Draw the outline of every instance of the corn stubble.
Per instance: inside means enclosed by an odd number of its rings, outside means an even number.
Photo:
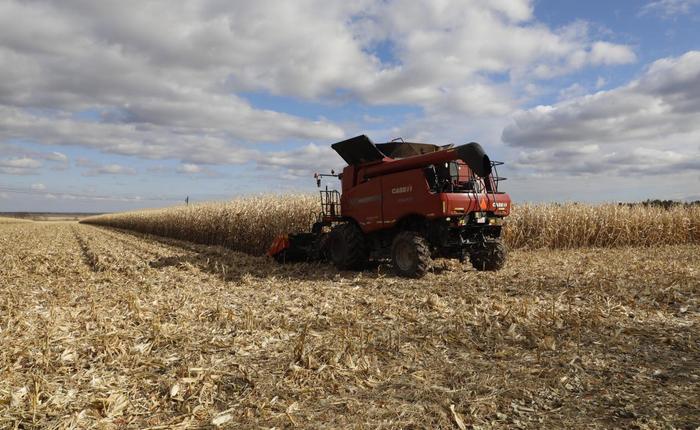
[[[694,428],[700,420],[698,397],[700,350],[698,343],[700,280],[700,245],[640,247],[513,250],[508,266],[497,273],[478,272],[455,261],[437,261],[435,270],[419,281],[396,278],[386,264],[366,272],[339,272],[325,264],[275,265],[268,258],[156,236],[66,222],[50,223],[35,222],[0,225],[0,428],[54,429],[94,428],[442,428]],[[251,215],[260,203],[238,213]]]
[[[0,217],[0,224],[8,224],[23,223],[32,222],[29,220],[22,219],[20,218],[4,217]]]
[[[675,245],[700,243],[700,206],[664,208],[635,206],[631,207],[612,204],[590,205],[572,203],[564,204],[516,205],[508,220],[504,236],[506,243],[511,249],[524,248],[564,248]],[[276,235],[310,230],[318,211],[318,197],[311,195],[291,195],[266,195],[239,199],[225,203],[208,203],[191,206],[101,215],[84,219],[84,223],[108,226],[206,244],[226,246],[231,249],[257,255],[263,254]]]

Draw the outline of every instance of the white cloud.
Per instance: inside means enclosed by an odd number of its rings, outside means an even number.
[[[264,169],[270,168],[275,169],[284,169],[292,178],[305,177],[310,178],[315,172],[328,172],[333,169],[339,171],[343,167],[344,163],[333,149],[328,146],[321,146],[313,144],[309,144],[299,148],[288,151],[280,151],[258,154],[255,159],[256,164]]]
[[[176,173],[188,175],[192,177],[199,176],[216,177],[221,176],[218,172],[207,167],[196,164],[188,163],[183,163],[175,169]]]
[[[519,87],[491,81],[490,73],[547,78],[596,64],[617,64],[635,60],[629,47],[591,39],[584,22],[553,30],[535,20],[531,0],[413,2],[405,0],[351,2],[315,0],[282,3],[270,0],[229,3],[212,0],[196,3],[114,1],[66,3],[4,1],[0,6],[0,139],[20,138],[47,144],[88,146],[105,152],[149,158],[172,158],[187,163],[234,163],[254,159],[253,144],[260,142],[338,140],[346,134],[342,128],[324,119],[311,119],[254,107],[240,95],[249,90],[323,101],[353,98],[372,104],[410,104],[424,108],[428,116],[454,112],[464,115],[488,116],[508,114],[517,104]],[[73,114],[87,110],[101,114],[101,122],[76,119]],[[373,51],[378,44],[386,44],[395,58],[382,60]]]
[[[132,175],[136,174],[136,170],[130,167],[117,164],[109,164],[105,165],[100,165],[93,167],[86,171],[83,175],[86,176],[111,175]]]
[[[65,154],[58,152],[49,152],[35,151],[15,144],[11,144],[2,142],[2,132],[0,132],[0,156],[9,156],[14,159],[23,158],[28,158],[36,160],[45,160],[51,162],[52,168],[61,168],[68,164],[68,158]]]
[[[0,159],[0,173],[11,175],[29,175],[37,173],[37,169],[41,167],[42,165],[41,161],[27,157],[14,157],[10,158]]]
[[[583,20],[556,29],[536,20],[532,0],[357,1],[323,0],[232,2],[205,0],[200,2],[136,1],[65,2],[7,0],[0,4],[0,144],[18,140],[46,145],[87,147],[103,153],[162,160],[179,160],[180,166],[156,170],[201,177],[217,175],[208,165],[252,163],[290,177],[306,176],[317,170],[337,169],[342,162],[327,144],[354,133],[355,125],[256,107],[249,92],[314,101],[335,106],[351,101],[369,105],[411,105],[419,112],[401,126],[365,119],[383,129],[363,131],[378,139],[400,136],[447,143],[465,138],[493,142],[502,129],[501,121],[539,89],[541,81],[586,68],[630,63],[637,59],[631,47],[597,39]],[[136,174],[133,168],[78,159],[73,163],[86,175]],[[69,157],[57,151],[40,154],[26,152],[6,155],[41,160],[52,170],[69,166]],[[0,167],[0,173],[33,174],[37,168]],[[291,149],[283,151],[266,144],[280,142]],[[577,87],[562,96],[572,98]]]
[[[44,184],[40,183],[34,183],[36,184],[32,184],[30,188],[33,190],[38,191],[42,191],[46,189],[46,187]]]
[[[68,158],[65,154],[58,152],[54,151],[46,155],[46,159],[48,160],[60,162],[68,162]]]
[[[197,174],[202,172],[203,168],[201,166],[194,164],[190,164],[187,163],[183,164],[177,168],[177,172],[181,173],[190,174]]]
[[[122,123],[93,123],[64,118],[50,118],[38,116],[19,109],[0,107],[0,139],[11,139],[31,137],[38,142],[49,145],[77,145],[97,149],[107,153],[154,159],[173,158],[191,162],[218,163],[240,163],[248,160],[251,149],[231,145],[224,135],[213,131],[208,134],[185,132],[176,128],[160,127]]]
[[[420,105],[430,111],[447,107],[475,115],[498,113],[512,109],[517,100],[508,88],[500,88],[488,79],[489,74],[497,73],[509,74],[517,80],[527,77],[547,78],[568,73],[589,65],[629,63],[636,59],[629,47],[608,42],[590,42],[587,23],[577,22],[559,29],[551,29],[533,20],[532,5],[529,1],[471,2],[452,1],[434,2],[419,2],[404,0],[396,0],[379,4],[370,10],[358,26],[370,42],[389,42],[399,62],[395,67],[385,66],[370,80],[357,81],[356,88],[362,98],[371,103],[406,103]],[[473,97],[465,99],[464,95],[474,93],[485,95],[481,98]]]
[[[559,100],[565,100],[584,95],[587,89],[578,83],[575,83],[559,91]]]
[[[229,150],[243,143],[300,139],[337,139],[344,134],[339,127],[322,120],[310,120],[283,113],[254,108],[245,100],[231,93],[231,80],[240,75],[264,81],[263,73],[272,62],[282,64],[280,56],[303,51],[290,46],[285,51],[274,45],[278,32],[272,31],[258,41],[253,21],[240,26],[235,20],[246,20],[246,9],[264,19],[266,9],[284,9],[271,3],[259,9],[242,6],[217,12],[216,2],[208,2],[200,6],[180,6],[167,2],[138,3],[128,6],[121,2],[54,4],[47,2],[28,3],[9,1],[0,6],[0,104],[14,111],[13,135],[45,143],[47,136],[59,135],[62,144],[85,145],[116,152],[148,157],[154,154],[147,145],[155,140],[177,144],[183,141],[214,140]],[[88,109],[102,112],[102,123],[71,119],[69,114]],[[99,145],[100,137],[112,136],[115,127],[122,142],[115,145]],[[317,72],[314,79],[308,79],[310,70],[293,61],[288,66],[300,65],[296,71],[307,82],[319,82]],[[24,108],[53,109],[58,115],[40,115],[27,113]],[[328,45],[327,51],[336,47],[308,32],[305,37]],[[309,48],[306,54],[318,56],[316,63],[325,61],[321,53]],[[258,46],[262,51],[247,52]],[[331,22],[326,25],[331,29],[336,23]],[[273,16],[268,25],[276,24]],[[138,138],[146,138],[146,146]],[[173,141],[170,136],[182,137]]]
[[[656,1],[651,1],[642,7],[640,11],[640,15],[653,14],[661,14],[662,17],[667,18],[682,14],[688,14],[694,6],[700,4],[700,0],[654,0]]]
[[[21,158],[15,158],[0,160],[0,166],[6,167],[23,168],[32,169],[37,168],[41,166],[41,162],[40,161],[25,157]]]
[[[624,86],[564,101],[552,106],[541,106],[515,114],[512,125],[504,128],[502,139],[513,147],[525,148],[515,166],[534,169],[541,172],[564,172],[581,173],[614,172],[636,174],[656,174],[700,170],[700,82],[700,51],[691,51],[679,57],[660,59],[651,64],[639,78]],[[581,148],[595,148],[595,151],[582,153]]]
[[[636,61],[636,54],[627,46],[609,43],[610,42],[595,42],[592,46],[590,53],[590,60],[592,64],[628,64]]]

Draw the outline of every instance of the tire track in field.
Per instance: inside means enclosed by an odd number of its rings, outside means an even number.
[[[93,228],[124,245],[138,255],[144,254],[152,258],[149,263],[155,263],[159,260],[164,259],[169,259],[191,257],[193,258],[202,254],[201,250],[195,250],[182,244],[173,245],[154,240],[149,235],[135,234],[133,232],[124,230],[100,226],[88,225]],[[157,264],[152,264],[151,267],[157,266]]]
[[[77,227],[81,230],[76,237],[80,243],[87,262],[89,266],[93,267],[95,272],[118,272],[130,275],[148,268],[142,257],[131,252],[124,246],[97,229],[88,229],[84,227]]]
[[[116,230],[92,226],[88,226],[91,230],[104,237],[119,244],[120,250],[127,254],[132,261],[136,261],[149,267],[155,269],[163,269],[169,267],[174,267],[181,270],[186,270],[185,265],[189,263],[196,267],[195,263],[198,259],[198,254],[194,252],[178,247],[170,246],[151,241],[146,238],[139,238]]]
[[[131,247],[141,252],[145,251],[154,254],[160,254],[158,259],[150,262],[150,266],[158,269],[172,266],[183,269],[189,265],[193,266],[204,272],[215,275],[225,281],[234,281],[246,275],[258,277],[267,277],[275,275],[284,276],[289,273],[289,268],[275,265],[271,266],[265,257],[257,257],[231,250],[218,246],[203,245],[126,230],[111,228],[89,226],[123,243],[130,243]],[[158,251],[149,250],[154,249]]]
[[[133,253],[142,257],[155,258],[155,259],[163,257],[165,255],[169,256],[173,254],[169,249],[163,248],[154,250],[147,246],[142,242],[140,242],[126,235],[121,235],[111,230],[91,226],[88,228],[93,228],[101,234],[106,236],[113,240],[117,241],[121,245],[128,249]]]
[[[147,244],[162,249],[166,249],[175,253],[184,251],[199,255],[201,254],[225,256],[230,253],[239,254],[239,253],[215,246],[198,244],[185,241],[128,230],[109,227],[104,227],[100,226],[96,227],[102,231],[109,232],[129,238],[142,245]]]
[[[96,272],[100,272],[104,270],[103,266],[100,262],[99,257],[90,247],[87,241],[83,235],[78,231],[79,227],[73,227],[72,230],[73,235],[79,246],[81,251],[83,262],[89,267],[91,271]]]
[[[89,236],[97,253],[103,255],[102,261],[107,261],[113,271],[127,272],[151,270],[164,270],[171,267],[182,272],[188,272],[193,268],[198,269],[203,272],[219,275],[223,278],[226,273],[226,267],[217,260],[204,256],[199,252],[183,247],[160,243],[144,237],[138,237],[118,231],[89,225],[83,227]]]
[[[17,224],[18,228],[12,231],[3,246],[3,254],[10,255],[26,267],[26,274],[31,275],[54,276],[58,275],[69,276],[78,269],[75,259],[63,259],[66,254],[80,254],[80,250],[71,233],[71,229],[69,223],[55,222],[35,222],[27,223]],[[56,259],[65,263],[63,264],[55,264]]]

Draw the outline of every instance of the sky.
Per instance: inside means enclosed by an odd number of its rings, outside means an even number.
[[[192,202],[271,192],[314,192],[313,173],[343,168],[343,160],[329,148],[332,143],[364,133],[377,143],[397,138],[438,144],[480,142],[492,158],[506,163],[498,172],[509,179],[500,186],[517,202],[568,201],[635,201],[649,198],[700,199],[700,0],[579,1],[575,0],[356,0],[242,1],[220,0],[184,1],[0,0],[0,211],[102,212],[183,204],[187,195]]]

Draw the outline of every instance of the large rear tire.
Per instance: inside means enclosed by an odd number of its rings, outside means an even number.
[[[369,254],[365,239],[364,234],[355,224],[347,223],[334,227],[330,234],[327,248],[330,255],[330,259],[336,267],[341,270],[359,270],[366,266],[369,258]]]
[[[498,241],[493,241],[485,242],[482,247],[474,251],[470,255],[470,262],[474,268],[480,271],[497,271],[504,267],[506,260],[507,252],[505,247],[499,239]]]
[[[410,231],[404,231],[397,234],[392,242],[391,254],[393,266],[395,271],[399,276],[415,278],[420,278],[430,269],[432,262],[430,248],[426,239],[418,233]]]

